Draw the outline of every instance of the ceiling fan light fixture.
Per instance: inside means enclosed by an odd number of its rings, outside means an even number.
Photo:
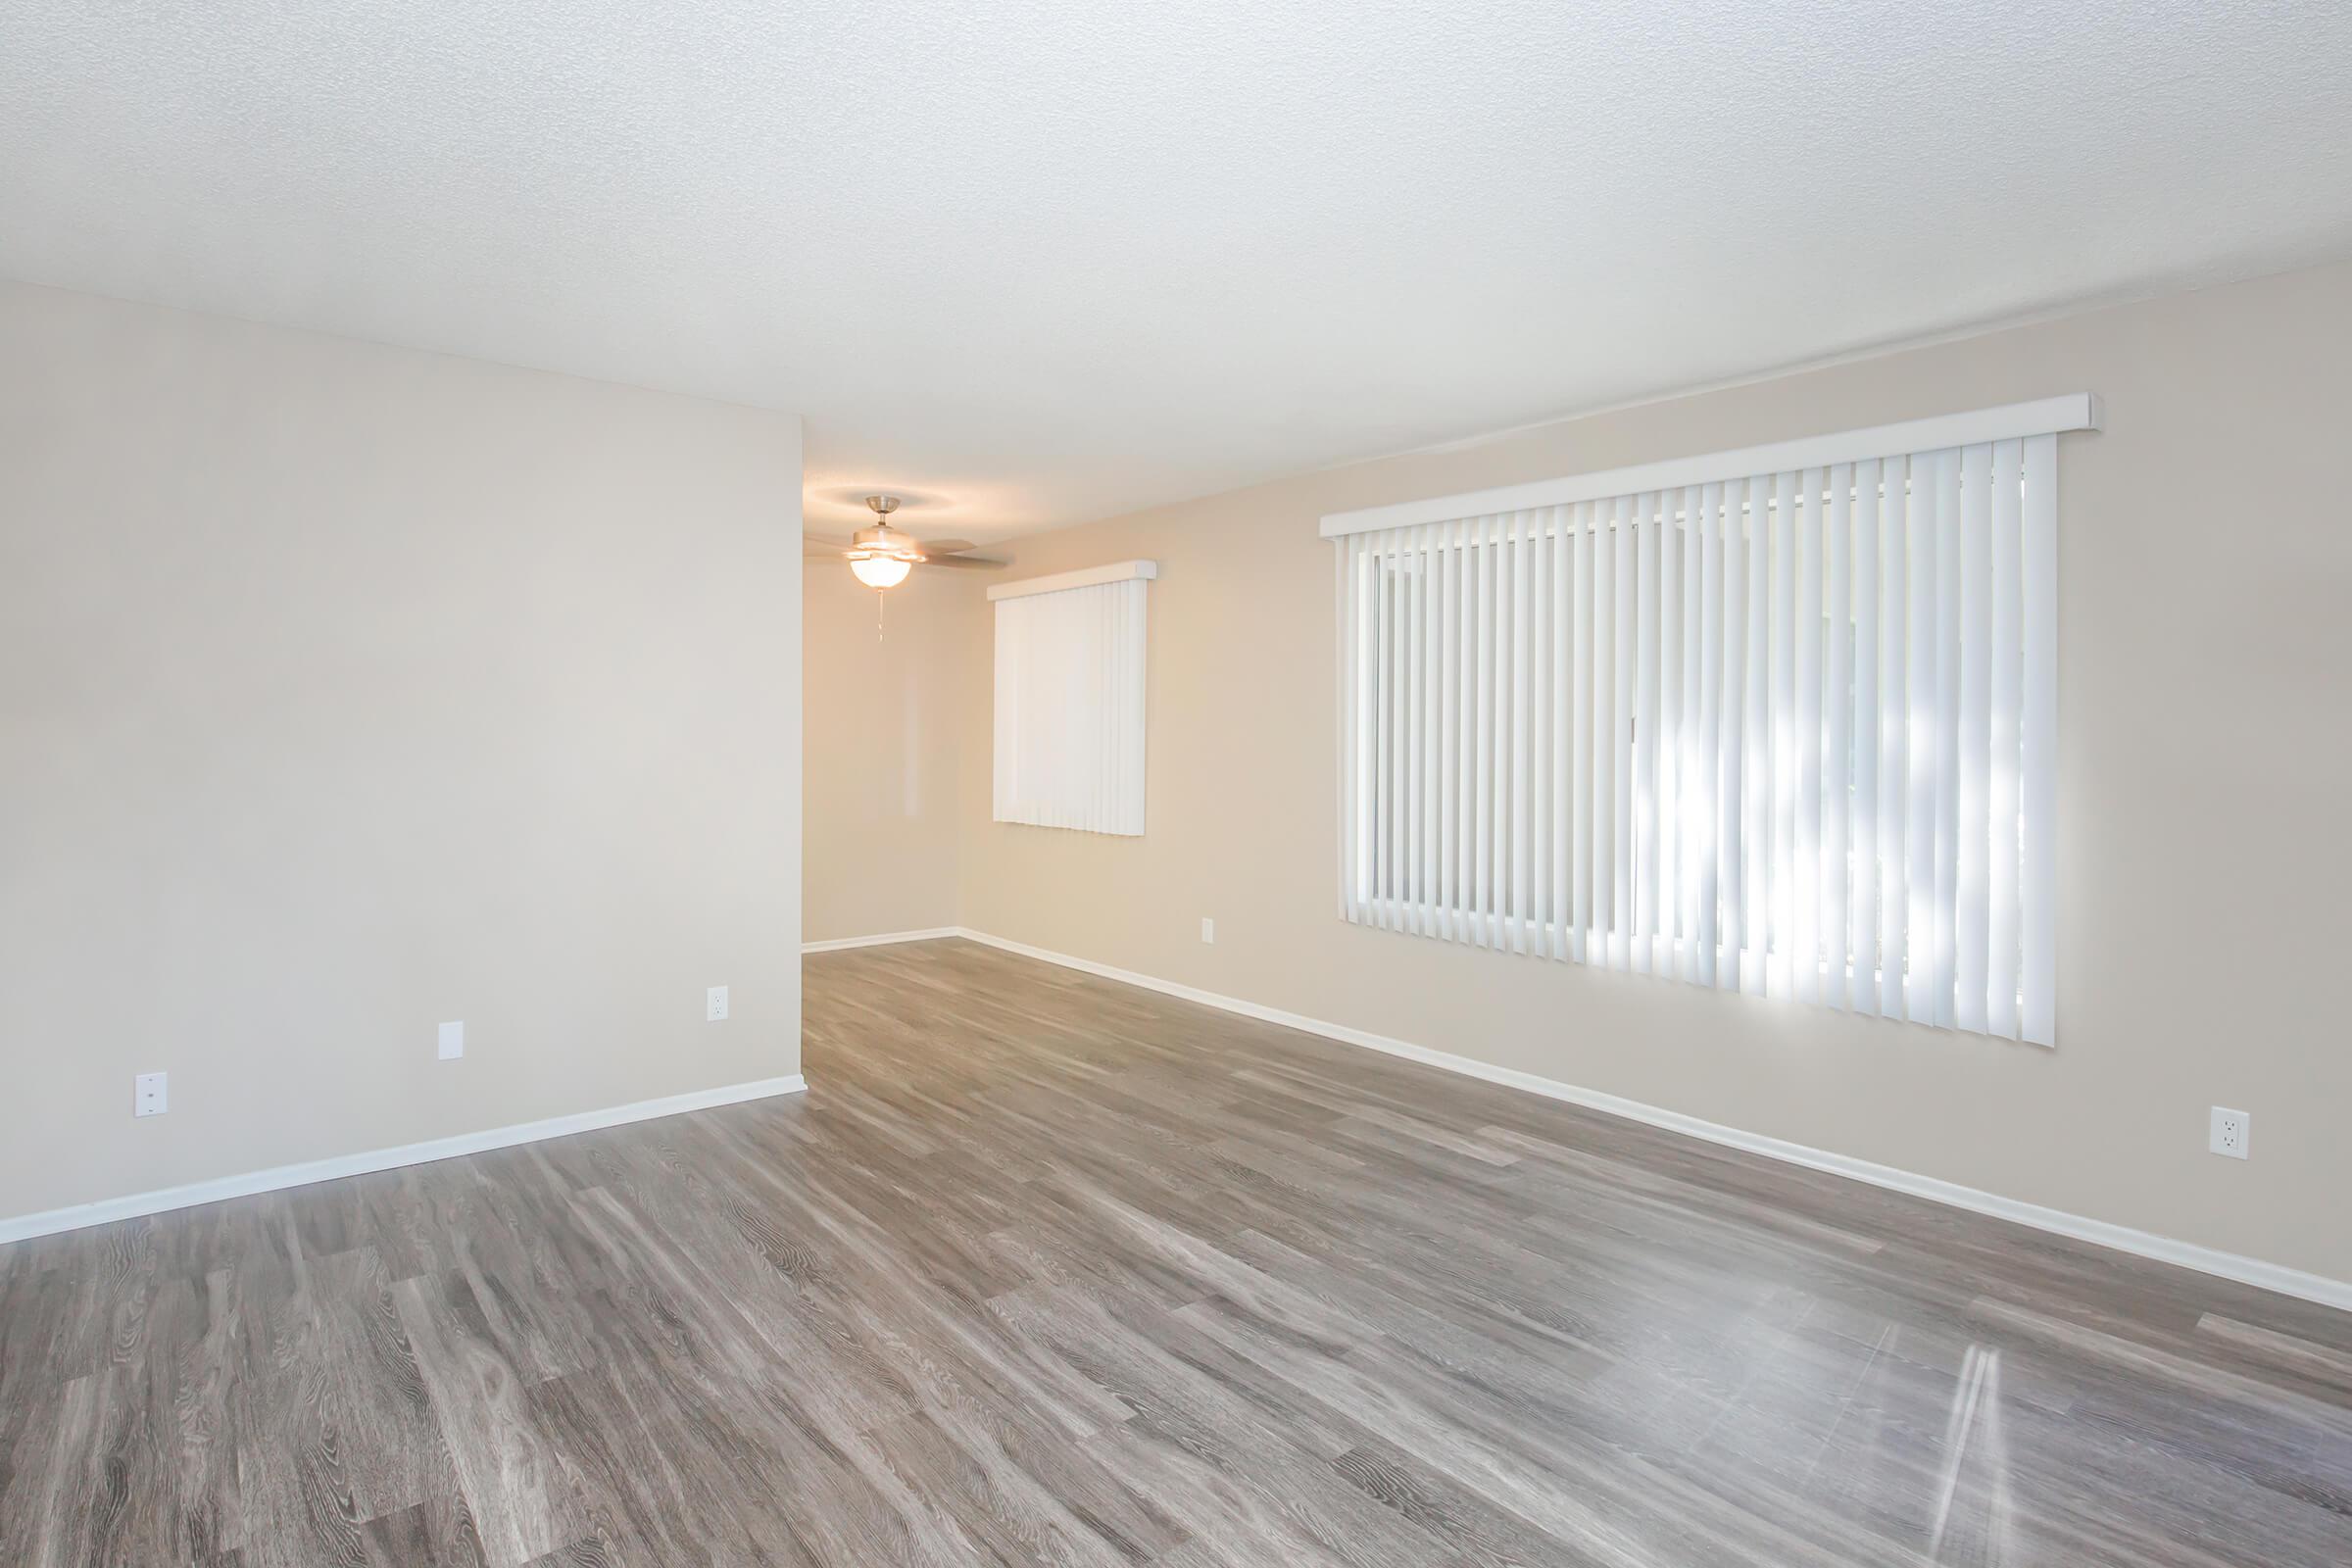
[[[897,497],[875,494],[864,499],[875,519],[874,525],[857,530],[846,548],[831,547],[811,539],[804,545],[805,556],[838,556],[847,560],[856,578],[865,586],[881,592],[904,582],[915,565],[991,569],[1006,564],[1002,560],[965,554],[975,548],[969,540],[946,539],[922,543],[891,526],[889,516],[901,505]]]
[[[884,590],[903,582],[911,570],[912,562],[894,555],[867,554],[853,557],[849,562],[852,571],[861,583],[877,590]]]

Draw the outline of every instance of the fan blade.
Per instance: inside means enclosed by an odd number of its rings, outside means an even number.
[[[973,541],[961,539],[943,539],[928,541],[918,541],[918,548],[927,556],[967,553],[977,548]]]
[[[851,547],[844,542],[829,540],[814,536],[804,536],[804,558],[836,557],[849,553]]]
[[[1006,560],[961,555],[926,555],[923,565],[972,569],[999,569],[1012,563]]]

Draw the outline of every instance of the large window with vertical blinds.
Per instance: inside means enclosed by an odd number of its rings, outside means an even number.
[[[2056,492],[2060,433],[2097,427],[2096,400],[2079,395],[1323,519],[1339,555],[1342,914],[1392,930],[2047,1044],[2055,1043]]]

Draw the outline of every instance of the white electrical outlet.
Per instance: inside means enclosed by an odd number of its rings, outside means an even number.
[[[727,986],[712,986],[708,989],[706,1019],[712,1022],[726,1020],[729,1016],[729,995]]]
[[[464,1040],[465,1026],[462,1020],[442,1021],[438,1026],[437,1041],[438,1058],[446,1060],[462,1057],[464,1054]]]
[[[2210,1111],[2209,1150],[2212,1153],[2241,1159],[2248,1159],[2250,1152],[2250,1112],[2215,1106]]]
[[[136,1074],[134,1081],[134,1117],[144,1117],[165,1113],[168,1108],[168,1074],[163,1072]]]
[[[1200,939],[1203,944],[1213,945],[1215,940],[1214,920],[1209,917],[1202,917],[1200,923]]]

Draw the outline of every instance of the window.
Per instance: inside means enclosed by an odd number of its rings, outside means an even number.
[[[994,817],[1000,821],[1125,835],[1144,832],[1146,587],[1156,574],[1155,563],[1139,561],[990,588],[995,607]]]
[[[2080,395],[1743,452],[1325,518],[1340,555],[1342,914],[1360,924],[2049,1044],[2054,1040],[2056,432],[2096,426],[2094,400]]]

